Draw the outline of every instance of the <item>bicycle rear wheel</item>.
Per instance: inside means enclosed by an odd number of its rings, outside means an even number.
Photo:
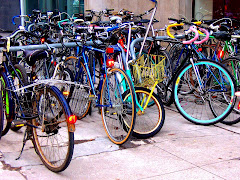
[[[221,62],[225,68],[227,68],[231,74],[234,78],[237,86],[237,91],[239,91],[240,89],[240,59],[235,57],[231,57],[226,59]],[[236,102],[232,112],[221,122],[228,125],[232,125],[237,123],[240,122],[240,97],[236,97]]]
[[[15,64],[14,67],[16,71],[16,73],[13,69],[11,72],[12,77],[13,77],[14,86],[17,88],[21,88],[23,86],[28,84],[28,78],[26,70],[23,66],[19,64]],[[23,127],[17,127],[13,126],[12,125],[11,130],[16,132],[17,131]]]
[[[38,118],[32,120],[32,124],[39,128],[33,128],[33,143],[37,153],[44,164],[47,168],[54,172],[59,172],[65,170],[68,166],[72,158],[74,146],[74,133],[68,131],[68,124],[67,119],[71,116],[71,112],[69,107],[64,97],[61,93],[56,87],[52,86],[53,87],[45,87],[38,90],[37,95],[36,102],[34,107],[38,109]]]
[[[62,92],[64,96],[67,100],[69,102],[71,98],[74,88],[74,86],[70,84],[59,84],[61,85],[56,85],[57,88]],[[55,79],[69,81],[69,82],[73,82],[74,78],[72,72],[68,68],[64,68],[64,69],[61,70],[63,71],[59,71],[56,75]]]
[[[160,131],[163,126],[165,118],[165,112],[163,104],[159,97],[154,93],[153,93],[146,108],[143,113],[136,104],[137,111],[135,124],[132,136],[139,138],[147,138],[151,137],[155,135]],[[149,89],[141,87],[135,87],[136,99],[141,106],[143,108],[146,104],[151,92]],[[126,91],[123,96],[123,99],[127,99],[130,91]]]
[[[4,122],[4,113],[3,104],[2,95],[0,92],[0,140],[1,138],[2,133]]]
[[[2,104],[3,109],[4,113],[3,119],[2,136],[6,135],[9,130],[11,126],[11,123],[13,119],[14,113],[14,104],[11,92],[9,92],[11,91],[6,89],[10,87],[10,84],[7,78],[7,77],[6,73],[2,71],[0,74],[1,86]]]
[[[164,74],[165,76],[163,81],[156,86],[157,92],[157,93],[162,101],[164,105],[169,106],[173,103],[172,88],[172,83],[169,84],[169,82],[172,77],[173,73],[172,67],[172,63],[169,53],[164,50],[165,51],[161,50],[156,53],[156,54],[161,55],[165,57],[165,61]]]
[[[180,71],[176,77],[174,85],[174,94],[175,104],[180,113],[188,120],[196,124],[205,125],[209,125],[214,124],[223,120],[231,111],[234,106],[235,100],[235,84],[233,79],[228,71],[219,63],[207,60],[199,60],[195,65],[196,70],[200,73],[198,77],[194,72],[192,64],[188,64]],[[199,83],[203,84],[202,85],[203,89],[200,88]],[[190,93],[181,93],[185,91]]]
[[[136,115],[136,106],[135,95],[132,83],[127,75],[123,70],[119,69],[111,69],[104,80],[101,93],[101,99],[100,103],[102,107],[101,110],[101,114],[104,128],[109,138],[113,143],[118,144],[122,144],[128,140],[131,135],[134,128],[135,121]],[[128,98],[123,99],[123,95],[125,91],[129,91],[129,95]]]
[[[79,69],[77,73],[77,77],[76,82],[84,86],[85,87],[76,86],[74,89],[69,101],[69,106],[70,106],[73,113],[74,114],[79,118],[77,119],[81,119],[87,115],[90,109],[91,105],[91,101],[89,98],[89,97],[91,94],[91,87],[89,78],[85,67],[81,61],[79,64]]]

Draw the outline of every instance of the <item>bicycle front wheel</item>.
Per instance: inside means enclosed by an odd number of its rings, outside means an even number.
[[[40,89],[37,93],[36,102],[34,107],[38,109],[38,118],[34,119],[32,122],[34,126],[37,126],[37,128],[33,128],[33,143],[37,153],[44,164],[47,168],[54,172],[59,172],[65,170],[68,166],[72,158],[74,146],[74,132],[69,132],[68,127],[67,119],[70,117],[71,113],[70,109],[64,97],[61,93],[56,87],[52,86],[53,87],[45,87]]]
[[[143,111],[141,111],[140,107],[136,106],[137,111],[135,124],[132,136],[139,138],[147,138],[151,137],[155,135],[160,131],[163,126],[165,118],[165,112],[163,104],[159,97],[154,93],[150,96],[151,90],[141,87],[135,87],[136,99],[142,108],[146,105],[146,109]],[[129,93],[128,91],[124,93],[124,99],[128,98]],[[149,101],[148,102],[149,95],[150,97]]]
[[[101,96],[101,101],[100,103],[102,107],[101,110],[101,114],[104,128],[109,138],[113,143],[118,144],[122,144],[128,140],[132,133],[134,127],[136,114],[136,108],[135,95],[132,83],[127,75],[123,70],[119,69],[110,69],[105,79],[102,87]],[[123,95],[125,91],[129,91],[129,95],[128,98],[123,99]]]
[[[240,59],[235,57],[231,57],[222,61],[223,66],[226,67],[234,78],[237,86],[237,91],[239,91],[240,89]],[[240,122],[240,108],[239,110],[240,104],[240,97],[236,97],[236,102],[232,112],[221,122],[228,125],[232,125],[237,123]]]
[[[214,124],[223,120],[231,111],[234,105],[235,101],[235,84],[233,79],[229,72],[219,63],[207,60],[200,60],[196,63],[194,63],[195,71],[193,68],[192,64],[188,64],[182,68],[176,77],[174,85],[174,94],[175,104],[180,113],[188,120],[196,124],[205,125],[209,125]],[[197,72],[197,76],[195,72]],[[189,93],[182,93],[187,92]]]

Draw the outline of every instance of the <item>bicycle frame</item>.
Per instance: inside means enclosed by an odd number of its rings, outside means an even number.
[[[97,48],[93,48],[92,46],[87,46],[83,45],[82,48],[81,56],[78,61],[77,66],[78,71],[76,71],[76,74],[74,80],[76,82],[81,74],[83,70],[81,69],[80,68],[80,64],[82,60],[84,65],[85,69],[86,68],[88,79],[89,77],[91,92],[92,92],[94,97],[97,97],[96,101],[95,99],[96,107],[112,107],[112,104],[111,99],[109,96],[110,93],[109,92],[108,79],[106,78],[107,87],[109,102],[110,105],[106,105],[106,106],[100,104],[101,93],[97,93],[95,87],[94,88],[95,78],[95,72],[92,78],[88,64],[89,60],[86,54],[85,55],[85,51],[89,51],[90,50],[98,52],[103,54],[103,63],[102,65],[100,78],[99,85],[99,89],[101,90],[103,85],[104,77],[105,76],[107,76],[107,72],[106,61],[107,58],[106,53],[105,51]],[[94,69],[93,72],[95,71]],[[94,62],[93,64],[95,64]],[[86,76],[85,78],[87,78]],[[94,67],[95,69],[95,66]]]

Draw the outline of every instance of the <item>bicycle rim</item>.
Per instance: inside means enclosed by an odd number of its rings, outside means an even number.
[[[239,75],[240,69],[240,59],[234,57],[230,57],[232,58],[225,59],[222,63],[225,68],[228,69],[228,70],[234,78],[237,86],[237,91],[239,91],[240,89],[240,73]],[[235,124],[239,122],[240,122],[240,97],[236,97],[236,102],[234,107],[232,111],[222,122],[223,123],[229,125]]]
[[[231,111],[233,107],[235,87],[235,85],[231,76],[225,68],[218,63],[214,62],[201,60],[201,62],[194,63],[199,71],[201,80],[204,85],[203,92],[201,92],[197,78],[192,68],[191,64],[186,65],[179,74],[175,82],[174,90],[175,104],[180,113],[188,120],[194,123],[198,124],[207,125],[214,124],[218,122],[223,120]],[[189,91],[190,87],[188,86],[191,84],[191,90],[194,89],[194,91],[186,94],[180,93],[182,91]],[[216,79],[214,86],[210,86],[212,79]],[[188,76],[192,71],[191,79],[185,79],[190,76]],[[215,117],[213,110],[217,112],[218,115]],[[229,99],[225,100],[224,97],[228,96]],[[210,75],[206,74],[211,71]],[[219,88],[223,85],[223,89]]]
[[[77,83],[79,83],[82,85],[84,85],[84,87],[76,86],[74,89],[69,101],[69,106],[71,107],[71,111],[80,119],[86,116],[91,106],[91,102],[89,98],[89,97],[91,94],[91,90],[90,81],[86,71],[86,69],[82,63],[81,61],[80,66],[78,73],[77,71],[78,75]]]
[[[103,125],[108,136],[111,141],[116,144],[122,144],[128,140],[132,133],[134,127],[136,114],[136,108],[135,95],[133,91],[133,86],[125,72],[119,69],[111,69],[105,79],[103,85],[101,93],[101,100],[100,104],[104,107],[101,108],[101,113]],[[130,94],[128,98],[124,100],[123,97],[123,93],[129,89]]]
[[[133,136],[139,138],[147,138],[151,137],[155,135],[160,131],[163,126],[165,118],[165,112],[163,104],[159,98],[155,93],[153,93],[146,108],[143,113],[137,105],[136,112],[137,110],[135,124],[133,132]],[[141,87],[135,87],[136,99],[141,106],[143,108],[146,104],[151,91],[148,89]],[[128,98],[128,91],[124,97],[124,99]]]
[[[51,87],[51,88],[42,89],[38,92],[37,97],[37,101],[35,105],[38,109],[39,118],[33,120],[33,125],[39,128],[33,128],[33,140],[34,146],[40,158],[44,164],[47,168],[54,172],[59,172],[65,170],[68,166],[71,160],[73,153],[74,141],[74,137],[73,132],[68,132],[68,125],[66,120],[70,115],[70,109],[64,106],[68,103],[64,102],[64,97],[59,95],[60,91],[55,88]]]
[[[10,87],[9,82],[8,82],[6,74],[3,72],[0,73],[1,85],[1,91],[3,107],[4,114],[3,119],[2,136],[6,135],[8,132],[11,126],[11,122],[13,118],[13,112],[14,106],[12,96],[10,91],[6,90],[7,87]]]

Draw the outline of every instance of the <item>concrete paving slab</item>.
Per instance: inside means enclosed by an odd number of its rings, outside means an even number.
[[[205,126],[194,125],[186,120],[178,113],[174,110],[166,109],[166,120],[164,126],[158,135],[151,138],[143,140],[134,139],[121,146],[116,145],[109,141],[102,125],[101,116],[95,111],[92,115],[78,121],[76,126],[74,155],[69,167],[63,172],[57,174],[50,171],[44,166],[35,152],[30,141],[28,142],[20,160],[16,161],[15,159],[19,153],[22,144],[23,132],[16,133],[11,131],[4,137],[0,140],[0,157],[3,156],[0,160],[0,175],[6,172],[8,178],[19,179],[58,179],[129,179],[235,179],[240,176],[240,172],[238,172],[240,152],[239,134],[225,125]]]
[[[155,143],[156,146],[170,153],[191,163],[199,166],[203,166],[203,165],[215,163],[240,157],[239,152],[240,154],[240,148],[239,135],[229,134],[230,135],[224,134],[226,135],[218,136],[195,137],[189,138],[179,138],[166,141],[159,143]],[[234,143],[234,148],[233,146]],[[219,171],[221,170],[220,168]]]
[[[28,167],[23,167],[20,172],[25,176],[25,179],[30,180],[70,180],[69,174],[76,173],[78,172],[74,172],[69,168],[62,172],[58,173],[54,173],[50,171],[44,166],[30,166]],[[80,166],[79,167],[80,169]]]
[[[228,160],[217,163],[212,164],[201,167],[203,169],[207,170],[209,172],[216,174],[221,177],[225,179],[239,179],[240,176],[239,175],[240,160],[240,156],[237,158],[235,158]]]
[[[143,145],[136,148],[125,149],[117,151],[108,152],[94,155],[77,158],[72,162],[67,170],[70,170],[75,173],[68,174],[68,179],[114,179],[142,179],[172,172],[192,168],[193,165],[178,158],[177,157],[165,152],[158,148],[151,145]],[[35,166],[31,171],[32,173],[38,170]],[[66,172],[64,170],[63,174]],[[78,165],[81,164],[81,166]]]
[[[97,154],[105,152],[109,152],[119,150],[119,146],[115,144],[114,144],[107,138],[96,138],[98,139],[91,140],[87,142],[79,143],[81,144],[76,144],[77,140],[76,140],[74,148],[74,153],[73,158],[84,156]]]
[[[184,180],[182,179],[191,180],[223,180],[223,178],[216,175],[212,173],[207,171],[200,168],[192,168],[190,169],[184,170],[166,174],[159,176],[157,176],[146,178],[148,180],[165,179],[168,180]]]
[[[0,179],[3,180],[17,180],[15,179],[20,180],[26,180],[26,177],[19,172],[14,170],[15,171],[5,170],[0,169]]]
[[[4,162],[12,167],[16,167],[33,166],[43,164],[38,155],[36,154],[34,149],[32,148],[30,149],[25,149],[21,157],[17,161],[16,159],[19,155],[20,151],[13,152],[9,153],[4,153],[4,158],[0,159],[3,160],[4,160]]]

